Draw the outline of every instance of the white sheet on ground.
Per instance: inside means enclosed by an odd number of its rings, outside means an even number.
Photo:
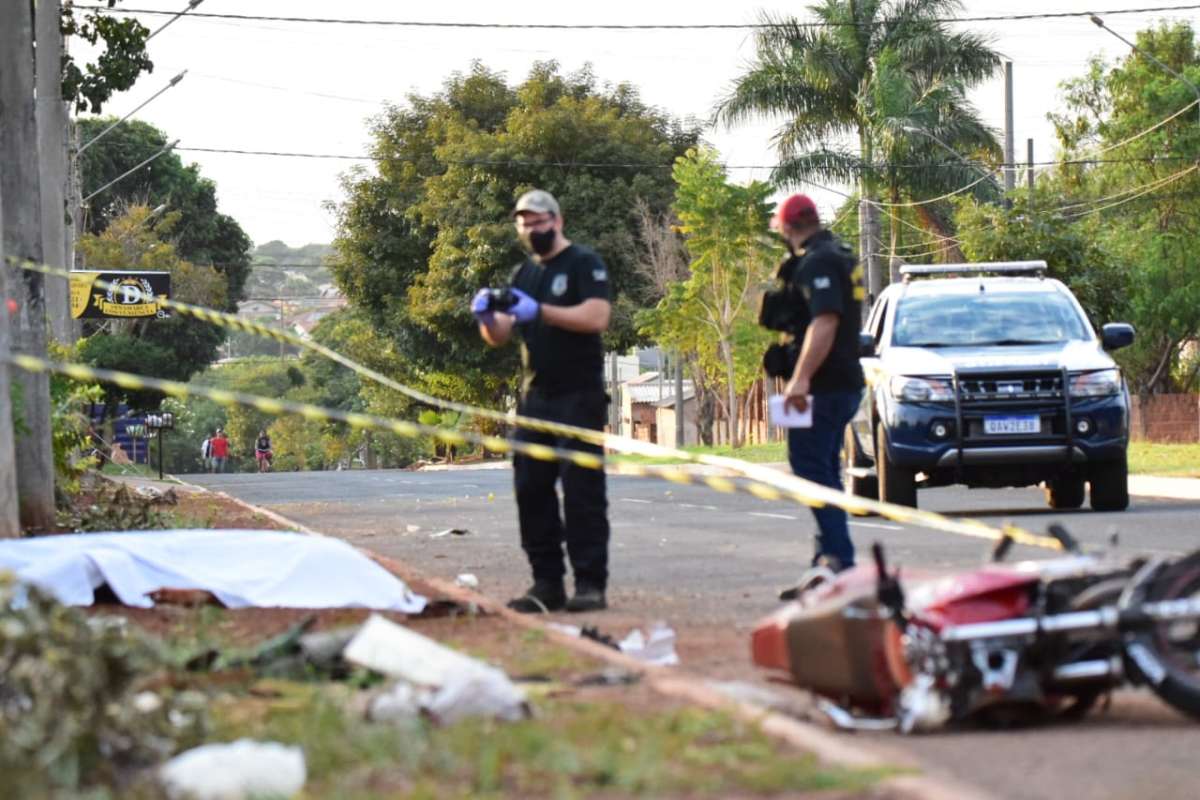
[[[208,590],[226,607],[286,607],[309,608],[362,607],[419,614],[427,599],[410,591],[405,583],[344,542],[330,538],[275,531],[251,530],[169,530],[136,532],[79,534],[0,541],[0,569],[14,572],[21,581],[34,584],[68,605],[92,605],[96,588],[106,583],[123,604],[139,607],[154,606],[149,594],[163,588]]]

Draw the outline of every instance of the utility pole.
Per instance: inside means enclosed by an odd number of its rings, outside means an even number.
[[[62,269],[68,268],[66,234],[67,135],[68,117],[61,91],[61,64],[63,44],[60,26],[61,3],[42,0],[35,4],[35,31],[36,121],[39,143],[39,173],[41,189],[41,221],[43,260],[45,264]],[[74,340],[69,303],[69,283],[65,281],[49,281],[44,288],[51,336],[61,344],[71,344]]]
[[[610,374],[611,378],[610,405],[610,432],[614,435],[620,435],[621,408],[619,395],[618,372],[618,353],[614,350],[610,355]]]
[[[882,290],[882,276],[879,261],[880,239],[880,223],[877,205],[866,197],[867,183],[863,180],[859,205],[860,239],[859,243],[860,259],[866,274],[865,286],[869,294],[868,301],[862,304],[863,324],[865,322],[871,306]]]
[[[685,444],[685,434],[684,419],[686,404],[683,391],[683,360],[681,351],[676,350],[674,358],[675,410],[675,448],[682,448]]]
[[[6,199],[2,233],[4,256],[43,262],[41,204],[34,70],[34,25],[32,4],[25,0],[0,0],[0,94],[0,194]],[[22,527],[36,531],[52,529],[55,521],[53,459],[51,445],[49,376],[15,369],[9,375],[21,387],[26,431],[16,452],[15,465]],[[46,355],[46,308],[41,273],[17,269],[5,263],[2,268],[10,270],[12,293],[18,305],[12,337],[12,350],[43,359]]]
[[[10,308],[7,275],[8,269],[3,259],[4,253],[2,240],[0,240],[0,538],[18,538],[21,533],[19,521],[19,498],[17,488],[14,435],[10,394],[9,366],[7,362],[10,352],[10,320],[13,315]],[[0,198],[0,225],[3,218],[2,198]]]
[[[1035,183],[1034,160],[1034,140],[1031,138],[1027,138],[1027,162],[1028,166],[1027,173],[1027,186],[1029,194],[1029,205],[1031,209],[1034,204],[1034,191]]]
[[[1014,119],[1012,62],[1006,61],[1004,65],[1005,79],[1005,128],[1004,151],[1004,187],[1006,195],[1015,188]],[[1005,207],[1009,207],[1012,201],[1006,196],[1005,201]]]

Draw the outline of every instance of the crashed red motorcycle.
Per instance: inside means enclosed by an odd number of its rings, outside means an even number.
[[[903,732],[934,729],[952,723],[1022,724],[1056,717],[1079,718],[1112,690],[1123,685],[1145,685],[1175,709],[1200,718],[1200,552],[1177,558],[1142,558],[1120,565],[1106,556],[1083,554],[1066,531],[1057,526],[1051,529],[1069,554],[1044,561],[1001,563],[1012,541],[1001,540],[990,564],[966,573],[944,576],[901,575],[888,570],[881,545],[873,546],[875,565],[856,567],[799,593],[797,599],[755,626],[751,652],[757,665],[786,673],[792,682],[817,694],[820,708],[839,726],[850,728],[895,728]]]

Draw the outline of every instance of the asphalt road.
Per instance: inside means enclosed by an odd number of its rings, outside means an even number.
[[[814,522],[806,508],[645,479],[610,476],[611,563],[610,610],[587,621],[615,628],[663,619],[677,628],[683,666],[719,679],[740,678],[749,673],[748,632],[756,620],[777,607],[776,591],[796,578],[811,557]],[[519,548],[510,471],[503,469],[432,472],[374,471],[183,476],[187,480],[273,510],[310,527],[397,558],[429,574],[452,579],[460,573],[475,573],[484,593],[501,598],[520,593],[528,583],[528,569]],[[1107,712],[1093,714],[1082,722],[1008,732],[976,731],[888,740],[910,750],[933,770],[978,784],[998,797],[1029,798],[1195,798],[1200,792],[1195,756],[1200,750],[1200,727],[1141,691],[1118,693]],[[1137,498],[1124,513],[1048,512],[1039,489],[971,490],[948,488],[920,492],[921,507],[952,515],[976,517],[997,525],[1007,520],[1038,532],[1059,521],[1087,547],[1110,547],[1116,533],[1118,555],[1182,553],[1200,546],[1200,502]],[[863,557],[872,541],[884,543],[892,563],[921,568],[969,567],[983,561],[990,546],[984,541],[912,528],[875,517],[851,521],[851,532]],[[1016,547],[1012,559],[1048,557],[1045,551]]]

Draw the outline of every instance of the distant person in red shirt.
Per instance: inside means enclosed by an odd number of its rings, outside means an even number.
[[[217,428],[210,444],[212,463],[212,472],[220,473],[224,471],[229,452],[229,441],[226,435],[221,428]]]

